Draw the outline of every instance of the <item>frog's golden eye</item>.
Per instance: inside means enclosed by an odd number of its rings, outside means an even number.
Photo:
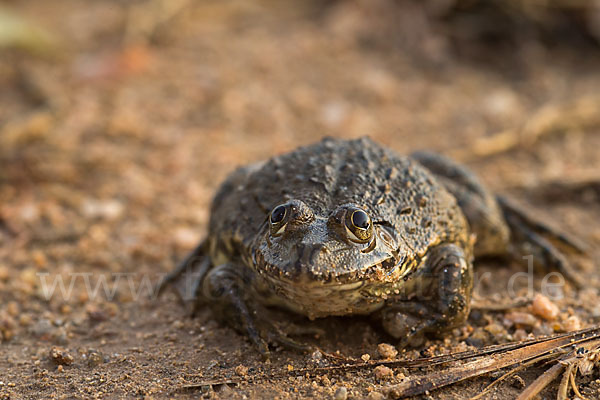
[[[346,219],[345,223],[348,236],[351,240],[363,243],[369,241],[373,233],[373,228],[371,219],[365,211],[361,209],[349,209],[346,215]]]
[[[283,233],[287,224],[288,206],[286,205],[277,205],[271,212],[269,218],[271,226],[271,233],[273,236],[277,236]]]

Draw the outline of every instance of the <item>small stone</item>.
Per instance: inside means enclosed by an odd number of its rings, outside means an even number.
[[[519,109],[519,99],[516,94],[509,90],[505,89],[497,89],[488,94],[482,103],[484,112],[492,117],[501,118],[506,118],[515,114]]]
[[[248,367],[247,367],[243,365],[237,365],[239,366],[235,367],[235,373],[238,375],[243,377],[247,376],[248,371]]]
[[[83,204],[81,210],[84,216],[90,218],[94,218],[112,220],[119,218],[122,214],[124,210],[124,207],[122,203],[116,200],[105,200],[87,199]]]
[[[104,361],[104,359],[102,355],[99,351],[93,350],[89,350],[87,353],[87,363],[89,367],[95,367],[102,364]]]
[[[398,352],[396,348],[393,346],[389,344],[385,343],[380,343],[377,349],[380,356],[385,359],[393,359],[397,356]]]
[[[0,312],[0,341],[7,341],[13,338],[14,334],[15,334],[14,329],[17,326],[14,320],[11,316],[4,312]]]
[[[362,356],[361,354],[361,358],[364,362],[368,362],[370,359],[371,358],[369,354],[363,354]]]
[[[12,301],[8,303],[6,309],[7,312],[10,316],[15,317],[19,314],[19,308],[18,304],[14,301]]]
[[[371,392],[367,397],[368,400],[384,400],[385,398],[385,397],[382,393],[374,391],[375,392]]]
[[[374,372],[376,378],[379,379],[387,379],[393,377],[393,370],[388,367],[381,365],[375,368],[373,372]]]
[[[87,307],[87,314],[89,319],[94,322],[101,322],[110,319],[110,316],[106,309],[103,309],[99,307],[94,305],[91,305]]]
[[[173,328],[179,330],[184,328],[184,323],[180,320],[175,320],[172,324]]]
[[[66,315],[70,314],[72,311],[72,307],[68,304],[63,304],[62,306],[61,304],[60,310],[61,314]]]
[[[314,361],[319,361],[323,359],[323,355],[317,348],[311,355],[311,359]]]
[[[33,268],[27,268],[23,270],[20,273],[18,278],[30,288],[34,288],[38,282],[37,270]]]
[[[495,336],[504,335],[506,332],[503,326],[497,323],[491,323],[484,328],[484,330]]]
[[[574,315],[569,317],[563,322],[563,330],[566,332],[570,332],[579,330],[582,328],[582,324],[580,319],[578,316]]]
[[[21,314],[19,317],[19,325],[24,327],[29,326],[32,324],[33,320],[33,318],[28,314]]]
[[[517,341],[522,341],[527,339],[528,337],[528,335],[526,331],[520,328],[518,329],[516,329],[513,335],[513,339]]]
[[[69,365],[73,363],[74,359],[66,350],[60,347],[52,347],[49,353],[50,358],[55,364],[60,365]]]
[[[335,400],[346,400],[348,396],[348,392],[346,387],[339,387],[335,392],[333,397],[334,399]]]
[[[5,281],[8,279],[9,275],[9,270],[7,266],[5,265],[0,265],[0,281]]]
[[[532,327],[539,323],[538,322],[537,318],[533,315],[529,313],[525,312],[514,311],[505,315],[505,320],[509,326],[519,326]]]
[[[33,261],[38,268],[44,268],[47,264],[47,259],[44,253],[38,250],[32,252],[32,257]]]
[[[545,296],[538,293],[535,297],[531,306],[531,312],[536,315],[546,320],[551,321],[556,319],[559,313],[559,308],[549,299]]]

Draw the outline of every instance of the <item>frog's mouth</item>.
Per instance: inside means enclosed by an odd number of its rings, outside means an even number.
[[[276,304],[312,318],[336,315],[369,314],[383,306],[386,297],[398,292],[397,288],[404,282],[402,278],[408,271],[407,266],[397,262],[393,257],[358,271],[339,275],[330,274],[326,276],[320,275],[307,279],[292,279],[276,274],[262,274],[276,296]]]
[[[285,286],[289,285],[308,288],[323,286],[340,291],[353,290],[366,284],[391,283],[404,279],[413,271],[417,261],[407,262],[406,257],[396,258],[392,256],[364,268],[338,268],[334,265],[324,266],[309,266],[303,265],[298,261],[288,263],[284,265],[276,265],[266,262],[263,257],[255,257],[254,264],[257,271],[270,282]]]

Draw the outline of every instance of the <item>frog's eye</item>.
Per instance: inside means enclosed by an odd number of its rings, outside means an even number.
[[[373,233],[373,228],[371,219],[365,211],[361,209],[349,209],[346,215],[346,219],[345,223],[348,236],[351,240],[363,243],[369,241]]]
[[[279,205],[274,208],[271,213],[270,217],[270,221],[272,224],[276,224],[282,222],[285,217],[287,213],[287,208],[283,205]]]
[[[278,205],[272,210],[269,218],[271,226],[271,233],[273,236],[277,236],[283,233],[287,224],[288,206],[286,205]]]

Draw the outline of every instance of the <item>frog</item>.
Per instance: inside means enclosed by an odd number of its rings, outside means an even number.
[[[267,160],[238,168],[227,177],[213,199],[207,236],[163,281],[160,287],[174,286],[185,302],[197,308],[208,305],[218,319],[246,335],[265,358],[270,356],[269,344],[278,344],[305,349],[305,345],[284,332],[270,316],[269,309],[279,308],[314,319],[333,316],[368,315],[379,322],[384,331],[403,345],[429,334],[438,335],[463,325],[469,315],[474,282],[473,261],[479,257],[530,254],[546,267],[556,269],[578,284],[583,284],[561,249],[579,252],[585,251],[581,243],[534,218],[513,201],[494,194],[467,168],[440,154],[423,151],[404,156],[368,137],[356,139],[328,138]]]

